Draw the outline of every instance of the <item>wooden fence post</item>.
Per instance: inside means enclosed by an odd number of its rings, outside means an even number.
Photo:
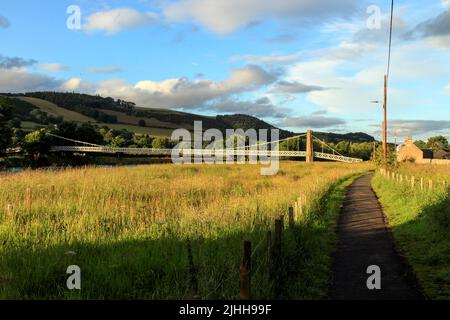
[[[413,175],[411,178],[411,188],[414,188],[415,184],[415,179]]]
[[[243,241],[242,254],[242,258],[240,268],[240,300],[249,300],[251,296],[251,241]]]
[[[303,215],[303,209],[302,198],[300,195],[297,200],[299,211],[298,215],[301,216]]]
[[[422,192],[424,189],[424,181],[422,176],[420,179],[420,186]]]
[[[294,216],[294,212],[293,207],[289,207],[288,213],[289,221],[289,227],[292,228],[294,227],[295,220]]]

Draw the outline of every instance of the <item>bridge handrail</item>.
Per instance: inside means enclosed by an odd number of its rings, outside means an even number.
[[[247,156],[261,156],[284,157],[306,157],[306,151],[283,151],[261,150],[250,150],[218,149],[165,149],[143,148],[119,148],[102,146],[96,147],[62,146],[53,146],[50,151],[55,152],[62,152],[66,151],[71,152],[85,152],[108,153],[141,154],[151,154],[170,155],[175,152],[194,155],[224,155]],[[364,160],[361,159],[332,154],[318,152],[314,152],[314,157],[323,159],[332,160],[350,163],[362,162]]]

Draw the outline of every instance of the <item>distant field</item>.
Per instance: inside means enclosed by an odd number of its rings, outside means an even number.
[[[71,121],[81,123],[90,122],[102,126],[107,126],[113,129],[125,129],[138,134],[148,134],[152,136],[166,137],[170,137],[171,133],[177,127],[173,124],[169,124],[153,119],[144,118],[147,123],[147,127],[142,127],[138,126],[138,122],[141,118],[134,117],[125,115],[126,114],[108,110],[102,110],[102,112],[113,115],[117,115],[119,122],[126,122],[124,123],[111,124],[109,123],[99,123],[94,119],[73,111],[59,107],[52,103],[41,99],[29,97],[18,97],[18,99],[31,103],[43,111],[55,116],[62,116],[65,121]],[[22,128],[25,130],[31,130],[37,127],[43,127],[42,125],[28,121],[22,121]],[[169,128],[159,128],[167,126]]]
[[[330,272],[330,254],[339,207],[345,189],[340,186],[338,193],[329,191],[346,177],[365,172],[372,167],[366,164],[317,163],[282,162],[279,174],[272,177],[260,176],[260,166],[246,165],[187,166],[155,165],[127,168],[92,168],[57,171],[26,171],[19,174],[2,176],[0,187],[0,298],[45,299],[89,298],[94,299],[116,298],[131,299],[181,299],[185,298],[238,299],[239,267],[242,239],[253,241],[252,297],[257,298],[274,298],[274,286],[282,284],[284,289],[275,298],[300,298],[317,299],[326,297]],[[273,230],[274,219],[282,215],[287,219],[288,208],[301,196],[303,216],[296,215],[295,225],[290,229],[286,220],[282,249],[283,259],[276,269],[267,240],[267,230]],[[80,266],[82,273],[82,291],[66,291],[66,267],[74,264]],[[31,198],[26,196],[26,188],[31,189]],[[192,259],[188,253],[188,239],[192,252]]]
[[[115,115],[120,123],[123,123],[138,126],[140,120],[145,120],[146,122],[146,126],[151,127],[162,127],[166,128],[175,129],[179,127],[175,124],[167,122],[160,121],[154,118],[150,118],[142,117],[131,116],[121,112],[109,110],[102,110],[102,112],[103,112],[110,115]]]
[[[95,122],[96,120],[88,117],[81,114],[58,106],[48,101],[36,98],[28,97],[16,97],[19,99],[30,103],[34,105],[43,111],[55,116],[61,116],[65,118],[63,119],[67,121],[82,122]]]
[[[134,132],[138,134],[146,134],[157,137],[171,137],[172,130],[170,129],[158,128],[142,127],[123,124],[119,124],[97,123],[93,123],[99,126],[106,126],[112,129],[116,129],[118,130],[125,129],[131,132]],[[23,130],[28,131],[33,130],[37,128],[45,127],[45,126],[34,122],[26,121],[22,121],[21,125]]]
[[[397,243],[401,252],[407,259],[416,274],[425,294],[432,299],[450,299],[450,166],[404,164],[392,171],[408,177],[401,182],[377,173],[373,181],[373,186],[384,208]],[[424,191],[420,186],[419,178],[424,178]],[[432,190],[429,189],[429,179],[433,180]],[[415,179],[414,189],[411,185],[412,175]]]
[[[45,126],[34,122],[28,121],[22,121],[21,124],[22,129],[26,131],[31,131],[35,129],[36,128],[41,127],[45,127]]]

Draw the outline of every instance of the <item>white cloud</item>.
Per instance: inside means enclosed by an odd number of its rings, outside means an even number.
[[[234,56],[229,59],[232,61],[244,61],[250,64],[257,64],[272,65],[270,64],[284,65],[291,64],[298,61],[300,57],[300,53],[296,53],[291,55],[268,55],[264,56],[258,55],[246,55]]]
[[[281,126],[293,128],[327,128],[346,124],[346,121],[342,119],[334,117],[327,117],[320,115],[313,114],[308,116],[290,117],[285,119],[277,125]]]
[[[63,90],[68,91],[74,91],[80,88],[81,80],[80,78],[71,78],[63,83],[61,87],[62,87]]]
[[[55,63],[50,63],[46,64],[39,64],[39,68],[40,67],[48,71],[54,72],[65,71],[69,70],[71,68],[68,66],[63,64]]]
[[[447,88],[445,89],[450,91],[450,85],[449,83],[446,87]]]
[[[165,108],[176,108],[195,109],[200,108],[206,103],[216,99],[223,99],[239,93],[252,91],[276,81],[275,77],[260,67],[254,66],[246,66],[248,67],[234,69],[228,78],[222,81],[202,80],[191,80],[187,78],[182,78],[170,79],[158,82],[148,80],[140,81],[133,85],[121,80],[110,80],[99,83],[96,93],[107,96],[122,98],[129,100],[134,101],[139,105],[146,107]]]
[[[154,13],[150,12],[146,13],[141,13],[133,9],[127,8],[118,8],[110,10],[97,12],[87,17],[85,22],[82,27],[87,33],[96,32],[105,32],[108,34],[115,34],[124,30],[130,29],[155,23],[158,19],[158,16]]]
[[[378,111],[379,106],[369,103],[373,100],[381,100],[383,95],[382,85],[384,75],[386,71],[386,44],[380,45],[378,36],[364,37],[362,32],[358,31],[356,33],[347,35],[346,39],[336,46],[302,53],[303,61],[289,68],[287,75],[287,81],[305,83],[312,83],[318,86],[328,88],[328,90],[314,91],[307,94],[307,100],[334,113],[373,114]],[[399,113],[410,111],[413,105],[419,114],[419,106],[428,104],[427,97],[422,90],[414,90],[420,85],[429,87],[438,86],[442,89],[442,79],[450,71],[450,67],[441,51],[431,50],[424,45],[422,41],[395,41],[392,52],[391,67],[391,84],[389,92],[389,102],[395,107],[394,111]],[[404,24],[398,20],[399,29]],[[365,40],[357,42],[359,38]],[[402,27],[402,31],[406,28]]]
[[[432,47],[450,49],[450,6],[449,9],[442,12],[438,15],[432,18],[427,20],[420,23],[414,28],[410,31],[405,34],[405,38],[409,39],[413,39],[418,37],[423,38],[428,45]]]
[[[224,113],[245,114],[257,117],[263,117],[282,118],[287,116],[285,115],[291,111],[286,108],[280,108],[274,105],[270,99],[266,97],[263,97],[258,99],[249,101],[245,101],[232,99],[222,99],[206,105],[204,106],[209,110],[214,111],[220,113]]]
[[[307,85],[296,81],[291,82],[287,81],[279,81],[271,88],[270,93],[290,94],[305,93],[314,91],[318,91],[325,90],[326,88],[318,86],[311,85]]]
[[[441,3],[444,8],[450,8],[450,0],[441,0]]]
[[[14,68],[12,69],[0,69],[0,87],[2,92],[20,93],[25,92],[47,90],[56,90],[62,85],[62,81],[55,79],[44,74],[38,73],[30,73],[24,68]]]
[[[450,129],[450,121],[446,120],[399,120],[387,120],[391,128],[389,132],[389,136],[395,136],[393,131],[395,128],[395,134],[399,137],[404,137],[411,136],[416,137],[420,136],[442,134],[442,132],[448,132]]]
[[[304,20],[308,22],[348,16],[355,8],[357,1],[351,0],[286,0],[282,1],[264,0],[249,0],[245,1],[239,0],[181,0],[169,3],[164,9],[164,13],[171,21],[194,21],[219,34],[226,34],[264,19],[268,20],[272,19],[279,20]]]
[[[12,57],[4,56],[0,54],[0,69],[7,69],[20,68],[27,67],[35,65],[37,61],[33,59],[26,59],[19,57]]]
[[[86,72],[96,74],[104,74],[117,73],[122,71],[123,70],[119,67],[115,66],[107,66],[105,67],[94,67],[86,68]]]

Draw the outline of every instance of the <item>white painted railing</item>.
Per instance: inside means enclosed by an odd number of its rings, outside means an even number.
[[[103,147],[67,146],[55,146],[51,147],[50,151],[55,152],[70,152],[93,153],[105,153],[116,154],[118,153],[136,155],[170,155],[178,150],[174,149],[164,149],[142,148],[123,148]],[[214,150],[203,149],[199,150],[179,149],[179,153],[184,152],[185,156],[190,154],[194,156],[196,155],[207,156],[219,155],[250,156],[259,156],[284,157],[306,157],[306,151],[275,151],[253,150],[245,150],[241,149],[235,150],[222,150],[218,149]],[[339,155],[315,152],[313,157],[317,158],[350,163],[362,162],[362,159],[347,157]]]

